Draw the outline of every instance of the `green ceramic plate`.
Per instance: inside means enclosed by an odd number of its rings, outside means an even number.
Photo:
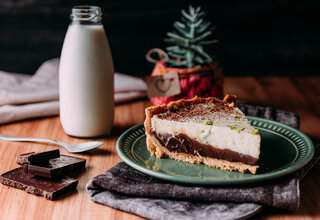
[[[184,162],[176,161],[172,159],[160,159],[154,156],[151,156],[146,146],[146,138],[143,124],[137,125],[129,129],[121,135],[117,142],[117,151],[119,155],[127,164],[144,173],[155,177],[171,181],[195,184],[205,184],[212,185],[249,183],[271,179],[286,175],[300,169],[310,161],[314,152],[314,148],[310,139],[304,134],[298,130],[283,124],[273,121],[255,117],[248,117],[252,125],[258,129],[261,136],[261,150],[259,164],[260,167],[255,175],[247,173],[231,172],[209,167],[202,164],[192,164]]]

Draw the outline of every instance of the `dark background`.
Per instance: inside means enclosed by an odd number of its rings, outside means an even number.
[[[222,64],[226,75],[319,75],[318,64],[320,60],[320,29],[319,25],[320,1],[288,1],[284,0],[274,1],[269,0],[249,1],[219,1],[207,0],[201,1],[155,0],[114,0],[98,1],[94,0],[86,1],[52,0],[0,0],[0,70],[33,74],[40,64],[47,59],[60,56],[63,39],[69,23],[69,16],[72,6],[86,4],[101,6],[103,11],[103,22],[109,39],[114,61],[115,71],[137,75],[148,75],[153,67],[144,58],[147,51],[152,48],[157,47],[164,48],[163,38],[167,32],[172,30],[173,21],[180,19],[180,10],[187,7],[190,3],[196,6],[201,6],[208,14],[207,19],[212,21],[216,27],[215,36],[220,42],[217,46],[216,53],[219,60]]]

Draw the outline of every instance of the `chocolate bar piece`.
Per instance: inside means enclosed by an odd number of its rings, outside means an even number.
[[[33,152],[22,154],[16,157],[16,162],[19,164],[37,164],[41,163],[46,162],[51,159],[59,157],[60,155],[59,149],[49,151],[41,152],[35,153],[37,152]]]
[[[32,174],[28,173],[21,167],[5,173],[0,176],[0,182],[3,184],[14,187],[35,195],[43,196],[48,199],[53,200],[57,199],[60,196],[77,188],[78,180],[73,179],[69,177],[64,177],[58,180],[47,179],[43,177],[33,176]]]
[[[27,172],[33,175],[36,175],[51,178],[55,178],[64,175],[68,172],[75,170],[78,170],[86,168],[85,167],[86,160],[81,158],[63,155],[61,155],[61,156],[57,158],[51,159],[46,163],[38,164],[25,164],[24,166]]]

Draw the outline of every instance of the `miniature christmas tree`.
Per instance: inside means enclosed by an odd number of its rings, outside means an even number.
[[[164,59],[168,66],[175,67],[185,68],[200,67],[205,65],[208,63],[213,61],[213,54],[205,51],[208,46],[218,42],[217,40],[211,38],[213,30],[216,28],[211,26],[211,22],[204,20],[205,13],[201,11],[201,7],[194,8],[191,6],[189,6],[189,14],[184,10],[181,11],[182,15],[181,22],[177,21],[174,24],[174,32],[168,32],[167,34],[168,38],[164,41],[174,45],[166,48],[167,52],[169,56],[169,59]]]

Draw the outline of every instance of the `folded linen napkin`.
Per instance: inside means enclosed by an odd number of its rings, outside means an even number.
[[[121,162],[106,172],[90,180],[87,185],[87,191],[91,200],[117,209],[136,214],[150,219],[243,219],[253,215],[262,209],[265,205],[292,210],[296,210],[299,205],[299,181],[307,172],[320,158],[319,146],[314,159],[299,172],[277,179],[270,181],[247,185],[227,186],[196,186],[164,181],[144,174],[132,168],[123,162]],[[275,110],[271,108],[257,107],[241,103],[237,105],[248,115],[257,116],[275,120],[299,128],[299,118],[296,114]]]
[[[42,64],[33,76],[23,75],[25,74],[9,73],[0,70],[0,124],[29,118],[55,115],[59,114],[59,91],[58,87],[59,83],[58,75],[59,65],[59,59],[55,58],[47,61]],[[146,85],[143,80],[136,77],[118,73],[115,73],[114,82],[114,88],[115,92],[114,96],[116,105],[117,104],[146,96]]]

